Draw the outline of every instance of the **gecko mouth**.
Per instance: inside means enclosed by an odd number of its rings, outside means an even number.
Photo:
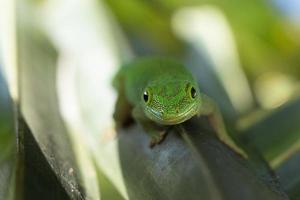
[[[160,124],[165,125],[173,125],[181,123],[189,119],[195,115],[197,113],[198,109],[198,104],[195,103],[180,113],[175,115],[176,114],[165,116],[164,116],[159,112],[157,110],[151,109],[147,109],[146,111],[146,115],[152,120]]]

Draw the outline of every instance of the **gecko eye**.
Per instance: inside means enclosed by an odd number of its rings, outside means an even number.
[[[147,90],[145,90],[143,94],[143,98],[146,104],[147,103],[149,102],[149,94]]]
[[[190,92],[191,97],[194,99],[197,95],[196,89],[193,87],[191,87]]]

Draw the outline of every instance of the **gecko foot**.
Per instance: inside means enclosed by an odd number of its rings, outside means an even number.
[[[160,144],[165,138],[167,134],[167,131],[161,131],[157,134],[158,133],[153,134],[151,140],[150,144],[150,148],[152,148],[156,145]]]

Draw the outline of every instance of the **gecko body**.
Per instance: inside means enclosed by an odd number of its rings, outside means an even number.
[[[117,126],[121,126],[127,121],[129,117],[133,117],[135,121],[141,124],[145,131],[151,135],[151,146],[158,144],[163,140],[169,127],[186,121],[194,116],[207,115],[216,131],[217,135],[222,141],[242,155],[246,155],[243,150],[239,148],[227,134],[220,112],[214,102],[205,94],[201,93],[197,83],[191,73],[181,64],[173,59],[147,57],[149,58],[141,58],[134,61],[121,68],[114,79],[114,86],[118,92],[118,96],[114,116]]]

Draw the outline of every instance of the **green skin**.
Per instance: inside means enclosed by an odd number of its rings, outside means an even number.
[[[150,145],[151,147],[162,142],[166,135],[167,130],[169,126],[179,124],[195,116],[207,115],[216,131],[217,135],[221,140],[240,154],[247,158],[246,153],[236,145],[232,139],[228,136],[220,113],[212,100],[200,91],[196,81],[187,69],[179,63],[171,59],[161,58],[141,58],[121,68],[114,80],[114,85],[119,94],[114,115],[115,120],[118,127],[123,126],[131,116],[139,123],[143,126],[144,130],[151,135],[152,139]]]

